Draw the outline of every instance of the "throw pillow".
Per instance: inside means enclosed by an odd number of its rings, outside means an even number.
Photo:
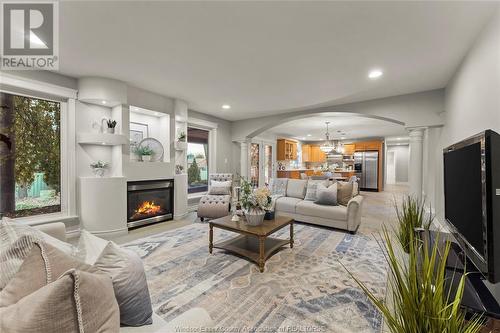
[[[131,326],[139,326],[151,324],[153,312],[145,273],[142,261],[137,254],[130,250],[121,248],[113,242],[109,242],[99,257],[93,265],[111,276],[113,283],[113,287],[120,311],[120,321],[122,325]]]
[[[332,185],[331,185],[327,188],[323,184],[319,184],[317,187],[317,199],[315,202],[316,204],[325,205],[329,205],[334,206],[338,204],[337,201],[337,185],[336,183]]]
[[[71,269],[77,268],[79,270],[94,273],[99,273],[98,269],[79,261],[47,243],[37,241],[33,245],[30,252],[23,262],[19,270],[0,293],[0,307],[2,307],[17,303],[21,299],[55,280],[65,272]]]
[[[212,180],[210,184],[209,195],[230,195],[232,182],[230,181],[218,181]]]
[[[113,293],[113,289],[109,277],[103,274],[96,274],[88,272],[73,270],[67,272],[55,281],[39,289],[9,306],[0,308],[0,332],[24,333],[45,332],[67,332],[71,333],[88,332],[97,332],[102,333],[119,331],[119,309]],[[25,285],[30,285],[31,279],[24,280]]]
[[[10,280],[17,272],[22,264],[24,259],[30,252],[34,243],[38,241],[43,241],[59,249],[68,255],[72,255],[76,252],[74,247],[67,243],[61,241],[32,227],[11,221],[10,219],[4,218],[0,224],[0,291],[4,288]]]
[[[341,205],[346,206],[353,195],[353,185],[352,183],[344,182],[337,182],[338,186],[338,192],[337,196],[338,198],[338,203]]]
[[[306,194],[304,200],[311,201],[316,201],[317,199],[317,188],[319,184],[323,184],[324,186],[328,185],[326,180],[309,180],[307,185]]]
[[[77,257],[85,263],[90,265],[94,265],[94,264],[100,256],[102,252],[106,247],[108,245],[109,241],[103,239],[96,236],[85,230],[81,230],[78,245]]]
[[[272,180],[271,178],[270,188],[271,194],[274,196],[284,196],[286,195],[286,191],[288,180],[288,178],[273,178]]]

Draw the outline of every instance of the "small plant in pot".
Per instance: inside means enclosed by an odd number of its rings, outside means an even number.
[[[117,122],[116,120],[108,119],[106,122],[107,126],[107,130],[106,128],[107,133],[114,134],[115,132],[115,128],[117,124]]]
[[[108,167],[108,163],[99,160],[99,161],[91,163],[90,166],[94,175],[99,177],[103,177],[106,169]]]
[[[184,169],[185,168],[181,165],[176,165],[175,170],[176,174],[182,174]]]
[[[143,162],[150,162],[154,153],[150,146],[139,146],[136,151],[136,154],[140,157]]]
[[[177,140],[180,142],[185,142],[186,140],[186,136],[185,132],[180,132],[180,134],[178,136]]]
[[[259,188],[254,190],[249,182],[243,178],[241,178],[241,204],[244,210],[245,215],[247,224],[254,226],[262,224],[266,213],[266,210],[270,209],[272,200],[270,191],[267,187]]]

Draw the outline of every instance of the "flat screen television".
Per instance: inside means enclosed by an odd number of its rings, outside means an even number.
[[[500,281],[500,135],[492,130],[488,130],[444,149],[444,181],[445,203],[445,218],[457,241],[467,256],[481,273],[491,282],[495,283]]]

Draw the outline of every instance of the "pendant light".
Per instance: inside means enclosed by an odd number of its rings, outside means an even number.
[[[324,143],[320,145],[320,150],[324,152],[324,153],[328,153],[335,149],[335,148],[334,144],[330,141],[329,124],[331,122],[327,121],[326,122],[326,127],[327,129],[325,135],[326,139]]]

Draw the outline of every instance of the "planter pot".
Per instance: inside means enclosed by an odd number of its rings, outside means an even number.
[[[248,210],[245,210],[245,214],[246,220],[248,225],[253,226],[257,226],[262,224],[263,223],[266,212],[264,210],[260,209],[252,209]]]
[[[115,128],[106,128],[106,132],[110,134],[114,134],[115,132]]]
[[[275,217],[275,212],[273,211],[266,211],[265,216],[265,220],[273,220]]]
[[[105,169],[103,168],[93,168],[92,171],[96,177],[103,177],[105,172]]]
[[[152,156],[150,155],[142,155],[141,158],[143,162],[150,162],[152,158]]]

